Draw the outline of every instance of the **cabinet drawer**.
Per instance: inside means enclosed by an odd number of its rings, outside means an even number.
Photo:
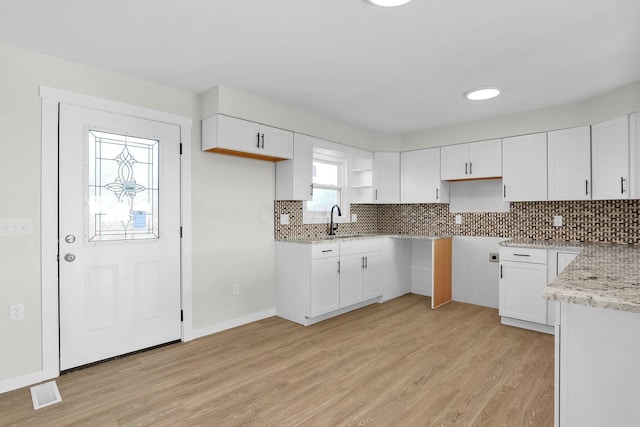
[[[318,259],[332,257],[336,257],[340,255],[340,247],[339,243],[324,243],[320,244],[316,244],[312,245],[311,250],[311,259]]]
[[[513,261],[542,264],[547,264],[547,253],[546,249],[521,248],[515,247],[504,247],[500,249],[500,257],[501,261]]]
[[[368,239],[366,240],[360,240],[345,242],[340,243],[340,255],[347,255],[364,253],[368,252],[383,251],[382,239]]]

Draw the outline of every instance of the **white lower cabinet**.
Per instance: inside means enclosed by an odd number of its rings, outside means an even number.
[[[310,317],[315,317],[336,310],[340,307],[340,290],[339,257],[331,257],[312,260],[311,265],[310,296]]]
[[[372,302],[379,302],[382,292],[382,280],[384,269],[384,238],[349,241],[340,243],[334,242],[315,244],[276,242],[276,315],[306,326],[333,316],[338,315]]]
[[[578,251],[570,249],[541,249],[510,247],[500,247],[499,312],[503,324],[525,328],[547,333],[554,333],[556,308],[555,301],[547,300],[542,297],[542,291],[578,256]]]
[[[547,325],[547,302],[542,296],[542,292],[548,283],[547,274],[547,249],[516,248],[510,247],[500,248],[499,312],[503,324],[522,327],[549,333],[553,332],[553,327]]]

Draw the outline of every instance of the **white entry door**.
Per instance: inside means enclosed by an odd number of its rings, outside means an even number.
[[[181,338],[180,255],[180,126],[172,125],[79,107],[61,104],[59,122],[59,179],[60,369],[64,370],[171,341]]]

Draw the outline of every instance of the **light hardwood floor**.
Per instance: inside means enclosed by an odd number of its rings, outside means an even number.
[[[455,302],[432,312],[429,298],[413,295],[408,295],[383,304],[376,304],[306,328],[275,317],[186,343],[181,343],[111,361],[64,375],[56,379],[64,402],[37,411],[33,411],[28,387],[0,395],[0,425],[183,426],[207,425],[216,426],[327,426],[350,425],[394,426],[553,426],[553,336],[500,325],[497,310]]]

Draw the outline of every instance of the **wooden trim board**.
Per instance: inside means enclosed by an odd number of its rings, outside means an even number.
[[[433,241],[433,274],[432,291],[431,308],[434,309],[452,301],[452,289],[451,285],[452,279],[452,263],[451,259],[452,251],[452,238],[446,238],[444,239],[438,239]]]

